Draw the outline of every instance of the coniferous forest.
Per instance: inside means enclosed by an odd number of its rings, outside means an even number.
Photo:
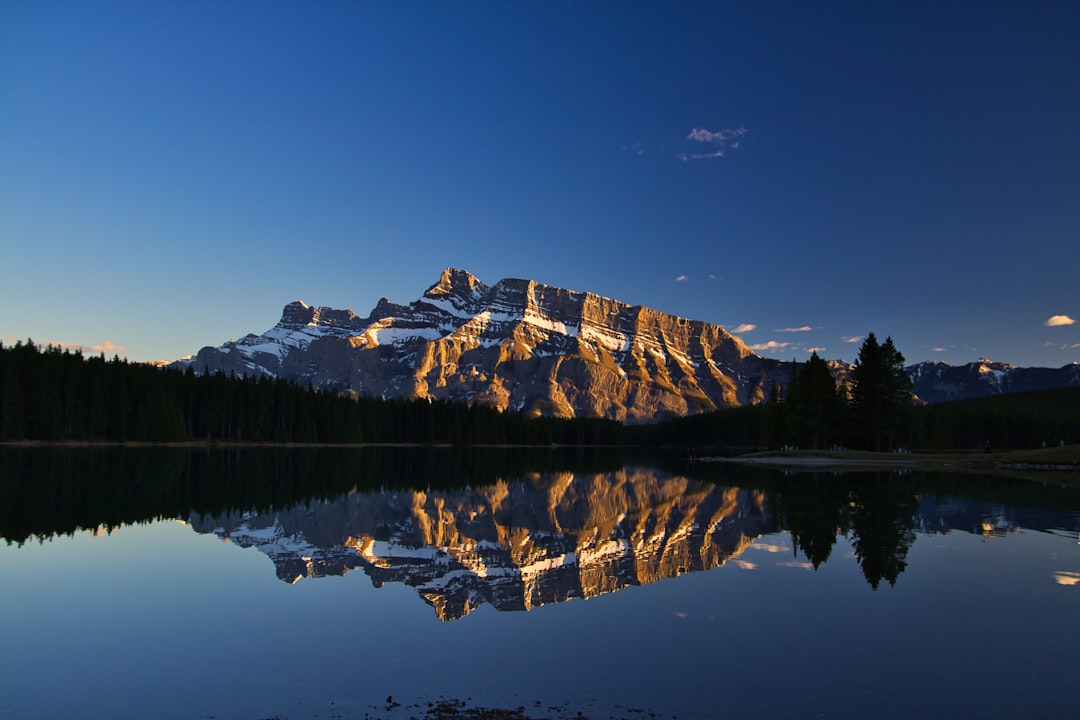
[[[51,347],[42,348],[29,341],[0,349],[0,440],[136,442],[174,442],[197,441],[252,443],[371,443],[573,445],[619,444],[622,440],[620,424],[600,419],[528,418],[481,405],[413,399],[352,398],[336,392],[304,388],[280,379],[231,377],[223,374],[201,375],[99,356],[85,357],[80,353]]]
[[[475,445],[666,445],[740,449],[847,447],[887,451],[900,447],[927,449],[1019,449],[1080,440],[1080,388],[1005,395],[933,405],[914,405],[902,366],[903,358],[889,339],[879,344],[871,333],[850,373],[851,388],[837,385],[824,361],[814,355],[804,364],[794,363],[789,385],[775,388],[769,401],[759,406],[725,409],[649,425],[627,426],[605,419],[531,418],[482,405],[418,399],[357,398],[331,391],[307,389],[280,379],[203,375],[75,352],[26,342],[0,348],[0,440],[60,442],[175,442]]]

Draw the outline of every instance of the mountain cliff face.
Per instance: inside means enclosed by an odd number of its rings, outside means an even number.
[[[761,534],[775,530],[762,492],[720,486],[628,467],[618,473],[535,475],[482,488],[445,492],[405,491],[351,494],[338,500],[270,513],[191,518],[195,530],[214,533],[240,546],[258,548],[274,561],[278,577],[287,582],[362,569],[377,587],[391,581],[413,586],[443,621],[461,618],[484,603],[503,611],[518,611],[575,598],[587,598],[688,573],[711,569],[742,553]]]
[[[535,416],[600,417],[640,423],[762,401],[776,382],[786,383],[790,373],[786,363],[756,356],[743,342],[719,326],[688,320],[592,294],[547,286],[530,280],[504,279],[489,287],[464,270],[448,269],[418,300],[402,306],[381,298],[369,316],[296,302],[286,305],[280,321],[267,332],[201,350],[195,357],[175,364],[201,373],[221,371],[243,375],[280,377],[303,385],[387,398],[412,397],[478,402]]]
[[[924,402],[933,403],[1017,392],[1035,391],[1080,386],[1080,366],[1072,364],[1059,368],[1025,368],[1003,363],[982,359],[976,362],[956,367],[942,362],[924,362],[907,367],[906,371],[911,378],[915,395]]]

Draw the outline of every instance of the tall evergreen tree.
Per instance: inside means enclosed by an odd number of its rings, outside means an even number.
[[[912,384],[904,369],[904,357],[896,348],[890,336],[880,345],[874,333],[870,333],[861,347],[856,361],[851,370],[851,407],[857,430],[874,450],[882,450],[884,440],[890,444],[895,442],[902,427],[906,408],[912,404]]]
[[[798,442],[816,449],[833,443],[839,433],[842,403],[837,390],[837,384],[827,363],[814,352],[798,372],[798,379],[795,394],[789,394],[789,401],[795,421]]]

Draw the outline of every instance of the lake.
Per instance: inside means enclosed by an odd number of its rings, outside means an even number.
[[[373,449],[355,450],[2,450],[0,458],[0,682],[0,718],[339,718],[479,717],[476,708],[522,709],[501,717],[628,718],[1068,717],[1077,714],[1080,647],[1080,487],[996,477],[905,472],[794,472],[591,451]]]

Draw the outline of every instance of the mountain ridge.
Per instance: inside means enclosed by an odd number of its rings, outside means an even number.
[[[535,415],[604,417],[629,422],[645,422],[720,408],[761,402],[774,384],[785,383],[784,362],[756,356],[743,341],[717,325],[690,320],[591,293],[563,289],[524,279],[508,278],[489,286],[465,270],[448,267],[420,298],[404,306],[382,298],[364,319],[349,310],[310,306],[299,300],[286,304],[280,321],[264,334],[250,334],[215,348],[206,346],[192,358],[176,363],[202,373],[221,371],[242,375],[279,377],[315,387],[386,398],[411,397],[478,402]]]
[[[448,267],[420,297],[404,306],[381,297],[368,316],[296,300],[285,305],[280,320],[268,331],[200,350],[197,354],[172,364],[201,373],[223,372],[246,376],[280,378],[315,388],[383,398],[420,398],[482,403],[532,416],[601,417],[626,422],[651,422],[724,408],[762,403],[774,386],[787,387],[792,362],[761,357],[722,326],[684,318],[588,292],[574,291],[519,278],[505,278],[490,286],[466,270]],[[1080,367],[1025,368],[984,360],[959,366],[930,361],[906,366],[917,397],[926,403],[1012,392],[1080,385]],[[849,366],[840,362],[829,362],[838,380],[844,380]]]

